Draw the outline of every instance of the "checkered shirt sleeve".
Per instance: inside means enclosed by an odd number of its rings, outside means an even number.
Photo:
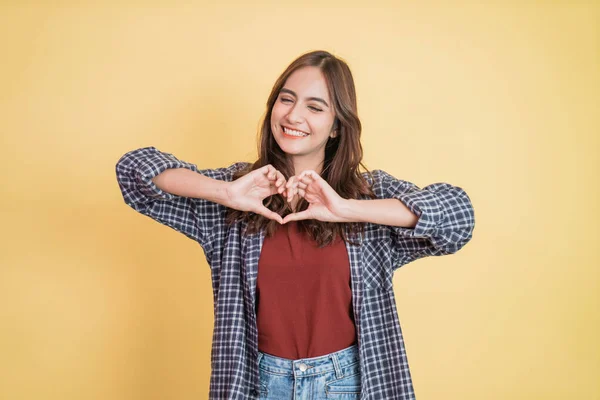
[[[226,167],[211,169],[198,169],[196,165],[177,159],[173,154],[162,152],[153,147],[145,147],[127,152],[118,161],[116,165],[116,176],[125,203],[140,213],[153,219],[182,233],[202,246],[208,258],[212,247],[211,239],[225,226],[226,206],[203,199],[178,196],[159,189],[151,179],[170,168],[185,168],[217,180],[226,181],[231,181],[233,174],[248,163],[238,162]]]
[[[421,189],[413,183],[396,178],[381,169],[372,171],[375,181],[373,189],[378,198],[394,198],[399,200],[420,218],[414,228],[390,226],[395,255],[394,269],[423,257],[430,256],[441,256],[455,253],[471,240],[474,231],[475,219],[473,206],[468,195],[462,188],[443,182],[430,184]]]

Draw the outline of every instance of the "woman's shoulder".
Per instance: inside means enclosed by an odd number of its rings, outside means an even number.
[[[362,175],[370,187],[377,198],[387,198],[389,193],[398,192],[403,192],[417,187],[414,183],[396,177],[390,173],[382,169],[374,169],[374,170],[363,172]]]
[[[232,175],[238,172],[251,169],[253,164],[245,161],[233,161],[235,162],[230,162],[226,164],[223,166],[213,169],[213,170],[217,171],[226,172]],[[211,169],[206,169],[206,171],[210,170]]]
[[[362,177],[372,186],[379,184],[387,180],[399,180],[389,173],[384,170],[380,169],[375,169],[373,170],[368,170],[361,173]]]
[[[237,171],[239,171],[249,169],[251,168],[253,164],[249,162],[243,161],[236,161],[231,164],[230,164],[229,168],[231,168]]]

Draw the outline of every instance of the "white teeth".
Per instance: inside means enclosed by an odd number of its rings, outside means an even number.
[[[283,128],[286,134],[294,136],[307,136],[309,135],[302,132],[289,129],[284,127],[285,128]]]

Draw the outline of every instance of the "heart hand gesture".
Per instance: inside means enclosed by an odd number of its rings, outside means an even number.
[[[305,170],[299,175],[290,178],[285,186],[287,193],[287,201],[290,202],[295,194],[302,196],[309,202],[309,206],[305,211],[289,214],[283,219],[283,223],[296,220],[309,219],[316,219],[321,221],[338,222],[343,222],[347,221],[342,215],[342,210],[345,200],[339,196],[336,192],[319,174],[312,170]]]
[[[264,206],[263,201],[265,198],[278,193],[286,196],[287,192],[285,186],[286,180],[282,173],[269,164],[253,171],[228,184],[226,188],[227,206],[242,211],[250,211],[262,215],[267,218],[283,223],[282,217]]]

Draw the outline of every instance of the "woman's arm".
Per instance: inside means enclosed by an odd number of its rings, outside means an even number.
[[[377,199],[342,199],[319,174],[312,170],[305,170],[296,177],[292,177],[286,185],[288,192],[288,201],[296,193],[305,198],[310,204],[306,210],[287,215],[282,222],[314,218],[322,221],[339,222],[365,222],[386,226],[392,246],[394,269],[418,258],[434,255],[436,256],[455,253],[471,239],[475,221],[473,207],[469,197],[462,188],[445,183],[434,183],[421,189],[412,183],[398,179],[381,170],[372,170],[372,176],[363,172],[363,176],[371,186]],[[378,231],[377,241],[383,237]]]
[[[125,203],[138,212],[174,229],[199,243],[208,255],[212,248],[211,239],[218,230],[224,228],[226,207],[223,203],[223,188],[226,183],[231,181],[234,173],[248,163],[239,162],[223,168],[199,170],[195,165],[178,159],[172,154],[160,151],[153,147],[145,147],[128,152],[119,159],[116,165],[116,177]]]
[[[416,259],[428,256],[439,256],[455,253],[471,240],[475,224],[474,210],[470,198],[462,188],[446,183],[436,183],[426,186],[422,189],[410,182],[398,179],[382,170],[372,170],[374,180],[373,189],[377,197],[377,200],[350,200],[346,202],[348,212],[353,218],[368,222],[389,226],[395,252],[395,269]]]
[[[179,196],[203,199],[227,206],[229,198],[226,193],[226,189],[230,182],[217,180],[185,168],[171,168],[162,172],[151,180],[160,190]]]
[[[370,222],[376,224],[410,228],[414,228],[418,220],[418,216],[412,212],[405,204],[394,199],[382,199],[364,200],[346,199],[342,211],[342,216],[349,222]]]

